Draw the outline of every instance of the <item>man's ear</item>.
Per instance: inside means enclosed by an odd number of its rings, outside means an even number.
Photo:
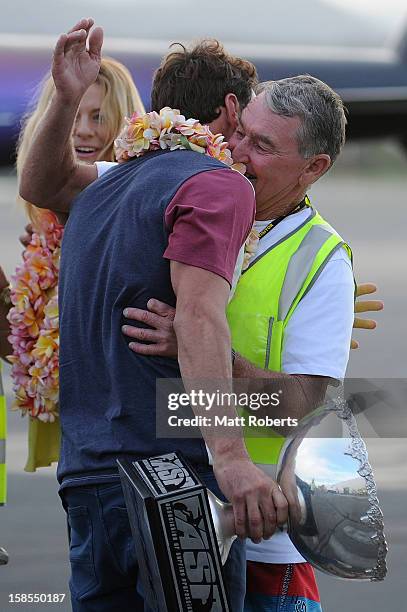
[[[238,124],[240,107],[239,108],[239,103],[235,94],[230,93],[225,96],[224,104],[226,113],[227,120],[231,128],[234,132]]]
[[[310,159],[299,178],[299,184],[304,187],[307,187],[317,181],[321,176],[327,172],[331,165],[331,157],[327,154],[320,154]]]

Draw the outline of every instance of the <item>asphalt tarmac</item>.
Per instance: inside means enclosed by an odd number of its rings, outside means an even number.
[[[321,212],[352,246],[355,258],[355,269],[358,280],[375,282],[379,287],[379,297],[385,301],[385,311],[377,315],[378,327],[374,332],[361,331],[356,334],[362,348],[352,352],[348,370],[348,376],[376,379],[407,377],[405,340],[407,328],[405,313],[406,292],[405,277],[407,213],[406,209],[407,175],[407,158],[393,142],[365,146],[349,145],[334,169],[310,191],[311,199]],[[7,450],[9,474],[9,493],[7,506],[0,509],[0,546],[6,547],[10,555],[9,565],[0,567],[0,612],[19,610],[70,610],[65,520],[58,496],[54,468],[47,468],[30,475],[23,470],[27,449],[26,436],[27,422],[13,412],[9,417],[9,436]],[[406,427],[407,416],[401,413],[389,432],[392,438],[369,437],[366,441],[378,485],[389,547],[388,561],[389,573],[383,583],[352,583],[338,580],[317,572],[324,612],[400,612],[406,609],[405,584],[407,548],[406,508],[407,504],[407,462],[406,439],[394,437]],[[24,224],[24,216],[15,203],[16,181],[12,168],[0,170],[0,262],[9,275],[19,260],[20,246],[16,240]],[[63,603],[41,604],[19,604],[10,602],[10,595],[19,593],[66,593]],[[4,377],[9,400],[12,394],[7,366]]]

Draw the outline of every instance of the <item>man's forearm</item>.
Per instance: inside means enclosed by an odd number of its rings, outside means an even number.
[[[76,168],[76,164],[71,139],[72,128],[81,98],[70,100],[62,99],[56,92],[48,109],[34,134],[27,159],[22,170],[20,181],[20,194],[22,198],[40,207],[55,210],[65,210],[60,195],[65,188]]]
[[[171,261],[171,279],[177,299],[177,308],[173,326],[178,340],[178,357],[185,389],[190,392],[196,387],[204,392],[211,393],[216,391],[232,393],[232,379],[230,335],[225,313],[230,287],[223,278],[208,271]],[[208,425],[200,428],[213,457],[213,470],[221,491],[233,506],[236,533],[241,537],[250,537],[257,541],[262,537],[270,537],[274,531],[276,524],[285,522],[287,518],[287,502],[276,484],[249,459],[241,428],[234,427],[233,437],[216,428],[216,418]],[[219,408],[223,417],[237,418],[236,408],[228,402]],[[197,415],[208,414],[204,407],[192,407]],[[216,417],[216,406],[210,411],[212,417]]]
[[[291,374],[258,368],[240,355],[236,354],[233,370],[233,378],[250,379],[250,390],[259,393],[263,392],[272,393],[279,392],[279,405],[262,407],[255,412],[259,417],[268,415],[274,418],[285,418],[289,417],[300,420],[323,402],[328,384],[330,379],[326,377],[297,374]],[[290,430],[281,427],[280,433],[285,433]]]
[[[178,342],[178,359],[185,388],[189,393],[195,385],[205,393],[211,394],[217,391],[224,393],[231,394],[233,390],[232,378],[230,334],[226,318],[208,306],[207,308],[187,309],[182,313],[180,308],[177,308],[174,326]],[[214,415],[219,414],[235,419],[238,415],[234,406],[225,405],[208,412],[203,408],[193,407],[195,414],[212,417],[211,426],[201,428],[206,442],[213,455],[229,453],[247,458],[247,453],[243,438],[243,433],[239,434],[239,427],[233,428],[234,436],[223,436],[220,428],[215,426]]]

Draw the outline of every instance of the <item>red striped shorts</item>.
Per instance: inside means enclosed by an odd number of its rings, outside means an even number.
[[[284,564],[271,564],[247,561],[247,582],[244,612],[322,612],[319,594],[314,572],[312,566],[308,563]]]

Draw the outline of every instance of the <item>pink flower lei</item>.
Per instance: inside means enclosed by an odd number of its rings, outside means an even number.
[[[130,119],[126,118],[126,125],[115,141],[115,148],[116,158],[119,163],[127,161],[132,158],[141,156],[149,151],[187,149],[210,156],[243,173],[247,170],[243,164],[234,164],[228,146],[221,134],[213,134],[207,125],[201,125],[198,120],[185,118],[178,110],[165,107],[158,113],[154,111],[141,115],[134,113]]]
[[[23,252],[23,263],[18,267],[11,279],[11,300],[13,305],[8,316],[11,329],[9,339],[14,352],[9,358],[12,363],[13,390],[15,394],[12,409],[21,410],[23,415],[28,414],[43,421],[54,421],[58,414],[59,380],[59,336],[58,313],[58,275],[60,251],[63,229],[51,212],[46,211],[42,217],[40,231],[33,234],[30,242]]]

